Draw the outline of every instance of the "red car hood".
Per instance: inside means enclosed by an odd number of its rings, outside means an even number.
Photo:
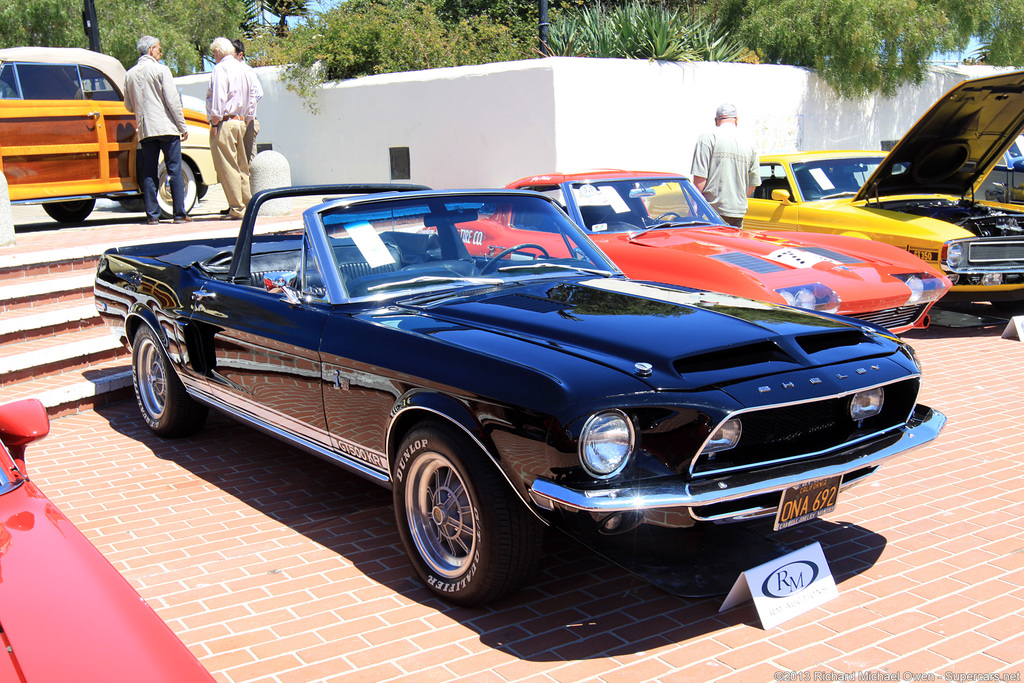
[[[645,267],[648,258],[641,252],[646,248],[658,248],[658,260],[669,260],[668,253],[679,253],[679,272],[686,272],[683,260],[686,254],[714,259],[742,272],[768,289],[818,281],[836,291],[845,303],[842,312],[854,312],[901,306],[906,302],[908,290],[904,284],[888,276],[892,272],[914,272],[922,267],[883,260],[875,253],[868,262],[850,249],[857,242],[845,239],[843,252],[790,239],[783,233],[770,233],[727,227],[656,229],[631,237],[626,232],[591,236],[630,277],[651,278]],[[758,294],[746,294],[758,298]]]
[[[164,622],[88,540],[29,480],[0,496],[0,639],[4,640],[0,658],[0,679],[33,683],[66,683],[74,681],[102,681],[106,683],[182,683],[214,680]]]
[[[711,257],[720,257],[737,252],[753,255],[786,270],[809,268],[824,271],[848,270],[853,264],[866,265],[863,259],[854,254],[842,253],[822,247],[812,246],[788,238],[778,233],[770,233],[722,226],[694,229],[657,229],[642,233],[628,240],[633,244],[680,250]],[[592,235],[600,242],[603,237]]]

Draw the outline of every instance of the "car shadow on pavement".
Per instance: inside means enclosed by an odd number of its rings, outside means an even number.
[[[270,438],[213,411],[205,428],[192,438],[165,440],[148,431],[132,400],[97,409],[114,430],[145,445],[157,457],[174,463],[264,515],[338,554],[368,577],[409,601],[420,603],[476,632],[483,644],[522,660],[537,662],[592,659],[631,654],[669,645],[739,624],[758,626],[758,617],[750,603],[719,613],[725,595],[686,597],[670,594],[553,530],[547,537],[539,571],[522,591],[487,607],[471,609],[448,605],[420,583],[409,563],[395,526],[390,492],[328,463]],[[838,583],[872,567],[885,545],[884,537],[855,525],[819,519],[771,536],[794,549],[820,541]],[[771,521],[749,526],[755,534],[771,534]],[[737,567],[733,582],[745,567]]]

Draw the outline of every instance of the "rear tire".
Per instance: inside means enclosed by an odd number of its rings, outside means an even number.
[[[135,335],[132,350],[133,384],[138,405],[143,418],[151,430],[161,436],[171,438],[189,436],[203,427],[209,410],[189,396],[166,355],[159,339],[150,327],[143,324]]]
[[[464,435],[445,423],[424,423],[408,434],[401,445],[395,466],[393,494],[396,518],[401,538],[413,567],[429,588],[447,601],[466,606],[479,606],[494,601],[518,591],[534,572],[539,562],[545,529],[502,477],[496,464]]]
[[[83,221],[91,214],[95,205],[95,198],[51,203],[46,203],[42,205],[44,210],[50,217],[59,222],[64,223],[75,223]]]
[[[143,197],[139,196],[132,196],[134,197],[120,198],[117,200],[122,209],[129,212],[136,213],[140,213],[145,212],[145,202]]]
[[[173,218],[173,199],[168,175],[165,164],[161,163],[159,169],[157,191],[157,199],[162,219]],[[182,159],[181,165],[184,195],[184,208],[186,216],[191,212],[197,200],[198,194],[198,185],[195,174],[191,166],[186,160]]]

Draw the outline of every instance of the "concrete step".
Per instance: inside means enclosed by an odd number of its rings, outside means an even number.
[[[127,351],[106,328],[102,326],[63,335],[4,345],[0,349],[0,387],[5,387],[18,382],[32,380],[85,368],[110,359],[127,356]]]
[[[199,240],[237,235],[237,222],[222,228],[217,224],[194,228],[191,234],[182,234],[169,224],[151,232],[136,226],[119,226],[86,235],[79,228],[75,246],[63,246],[59,234],[50,244],[40,239],[37,250],[8,250],[0,255],[0,403],[36,396],[41,399],[53,418],[132,397],[132,386],[129,354],[102,324],[96,313],[92,290],[97,261],[106,249],[118,245]],[[257,229],[258,233],[293,229],[302,225],[298,219],[283,217]]]
[[[77,305],[87,299],[91,300],[94,277],[94,271],[85,271],[61,276],[43,275],[22,278],[17,280],[4,280],[5,284],[0,285],[0,311],[4,312],[61,302],[73,302]]]
[[[133,395],[131,365],[126,358],[121,357],[97,363],[88,367],[42,378],[23,381],[0,387],[0,404],[28,398],[37,398],[42,401],[52,419],[90,409],[129,398]]]
[[[0,344],[8,344],[61,335],[103,324],[92,301],[78,304],[59,302],[8,311],[0,318]]]

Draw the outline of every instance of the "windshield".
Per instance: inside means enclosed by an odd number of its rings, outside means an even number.
[[[856,158],[819,160],[793,164],[793,172],[802,198],[806,201],[845,196],[852,196],[856,194],[883,160],[883,155],[876,158],[860,157]],[[894,173],[901,169],[894,167]]]
[[[643,230],[663,224],[693,225],[722,224],[722,220],[696,189],[689,180],[681,177],[577,182],[570,185],[573,199],[579,208],[585,228],[594,233],[633,231]]]
[[[533,195],[479,195],[461,194],[454,195],[388,199],[330,207],[319,213],[336,267],[348,298],[387,296],[443,287],[494,284],[531,277],[561,275],[571,272],[617,273],[615,269],[577,227],[549,201]]]

